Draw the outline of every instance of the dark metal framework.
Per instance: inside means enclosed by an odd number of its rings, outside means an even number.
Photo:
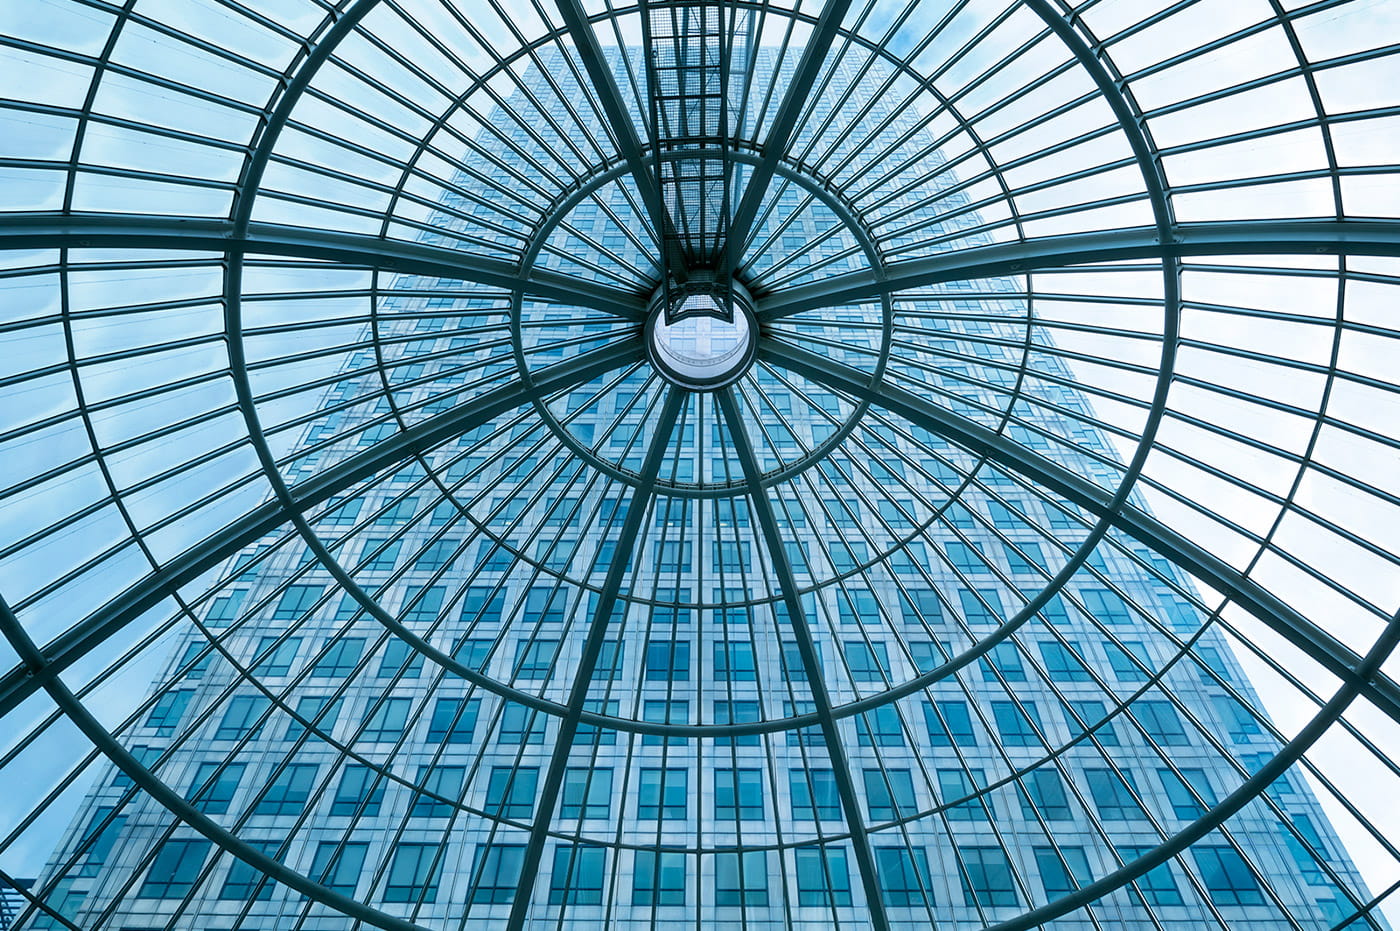
[[[387,781],[526,837],[507,927],[524,928],[547,892],[536,881],[551,840],[643,851],[648,845],[561,825],[557,806],[583,733],[723,741],[817,730],[838,793],[844,828],[816,841],[850,846],[870,928],[890,928],[872,839],[987,798],[1099,736],[1181,663],[1234,690],[1194,652],[1199,632],[1080,735],[988,783],[889,825],[866,823],[842,727],[948,682],[1028,627],[1079,578],[1114,586],[1102,554],[1155,574],[1270,681],[1290,728],[1250,708],[1277,748],[1189,825],[1157,829],[1156,844],[1051,901],[977,917],[1007,931],[1086,911],[1259,805],[1286,772],[1302,773],[1344,819],[1378,877],[1400,866],[1392,825],[1400,687],[1396,680],[1397,379],[1400,224],[1395,182],[1396,60],[1384,4],[1334,0],[1216,17],[1198,0],[1117,9],[1049,0],[939,4],[705,3],[703,92],[686,99],[686,36],[672,35],[673,60],[634,50],[658,14],[680,22],[676,3],[533,6],[528,17],[497,0],[286,0],[283,16],[220,0],[183,24],[148,15],[139,1],[51,0],[31,19],[1,20],[0,50],[34,77],[0,103],[12,145],[0,151],[0,292],[4,390],[0,625],[10,646],[0,674],[1,765],[35,795],[0,831],[0,848],[29,863],[102,754],[173,819],[271,880],[377,928],[417,928],[423,893],[406,915],[284,864],[241,820],[213,818],[170,785],[134,741],[158,698],[134,694],[177,631],[195,624],[208,642],[165,686],[211,656],[307,734]],[[545,716],[555,737],[531,818],[477,809],[340,738],[298,702],[300,684],[267,684],[209,612],[249,571],[228,561],[253,547],[253,566],[297,563],[290,580],[314,574],[442,677]],[[1053,557],[998,628],[907,678],[840,699],[817,654],[804,595],[856,587],[1008,481],[1035,494],[1047,516],[1021,514]],[[387,521],[332,515],[370,491],[405,503],[415,521],[445,506],[451,527],[508,555],[513,571],[591,597],[564,694],[489,676],[386,604],[397,578],[366,580]],[[749,720],[658,720],[597,704],[602,662],[626,607],[760,611],[797,644],[801,674],[782,684],[792,713]],[[710,396],[666,386],[643,364],[640,329],[657,288],[684,288],[697,272],[740,280],[754,297],[762,335],[753,375]],[[636,554],[670,532],[673,509],[742,506],[765,555],[725,582],[743,596],[690,603],[638,574]],[[943,491],[868,529],[840,519],[839,498],[883,480],[868,463],[893,457],[890,434],[928,454],[903,466]],[[783,543],[792,511],[828,520],[869,555],[802,578]],[[551,559],[576,523],[618,528],[597,585]],[[635,400],[604,439],[574,433],[575,411],[624,387]],[[673,438],[688,428],[719,437],[708,477],[682,476]],[[29,911],[72,928],[57,880],[25,889],[0,868]],[[480,451],[507,437],[526,482],[507,493]],[[1350,897],[1336,923],[1377,920],[1393,885]],[[780,442],[804,421],[830,421],[829,438],[790,456]],[[578,511],[529,526],[496,499],[509,498]],[[686,848],[685,853],[793,852],[812,839]],[[694,230],[669,209],[696,190],[707,224]],[[1044,386],[1074,387],[1089,403],[1054,401]],[[704,132],[666,113],[695,106]],[[1210,68],[1239,51],[1242,75]],[[52,751],[74,729],[91,745]],[[739,29],[751,69],[732,65]],[[530,480],[568,492],[551,503]],[[1018,324],[1019,343],[987,324]]]

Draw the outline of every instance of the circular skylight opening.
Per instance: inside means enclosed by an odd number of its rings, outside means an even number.
[[[668,324],[660,308],[654,313],[649,327],[648,344],[649,355],[659,371],[672,383],[694,390],[713,390],[731,383],[748,368],[754,356],[754,328],[746,303],[735,294],[732,304],[732,320],[726,320],[719,316],[715,295],[695,294],[685,298],[679,311],[680,319]]]

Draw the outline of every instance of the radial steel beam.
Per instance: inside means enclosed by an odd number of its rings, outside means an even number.
[[[24,214],[0,217],[0,251],[58,248],[125,249],[254,254],[333,262],[425,276],[449,278],[520,291],[532,296],[604,311],[630,320],[644,317],[647,296],[593,283],[574,276],[539,268],[525,270],[509,260],[495,259],[460,250],[416,242],[388,240],[366,235],[260,223],[249,224],[246,235],[237,235],[234,221],[141,216]]]
[[[489,391],[451,410],[427,419],[292,486],[291,491],[296,505],[304,510],[320,504],[358,482],[413,456],[428,451],[531,401],[586,382],[618,367],[644,359],[643,351],[635,340],[586,353],[535,373],[531,387],[517,381]],[[48,682],[182,586],[285,523],[288,516],[279,502],[271,499],[162,566],[43,647],[41,664],[21,664],[0,677],[0,718]]]
[[[1004,435],[953,412],[912,391],[884,382],[872,385],[867,373],[777,340],[769,340],[758,358],[834,389],[868,401],[973,452],[985,456],[1101,518],[1189,572],[1215,590],[1227,596],[1345,682],[1356,682],[1363,657],[1252,580],[1195,542],[1179,534],[1148,513],[1127,503],[1116,509],[1110,508],[1111,493],[1063,466],[1036,453]],[[1363,695],[1393,719],[1400,723],[1400,684],[1378,672],[1371,681],[1359,683]]]
[[[593,85],[594,92],[623,158],[627,164],[650,216],[659,247],[664,250],[667,242],[675,240],[667,233],[673,229],[673,221],[662,199],[657,177],[648,166],[643,144],[619,89],[610,66],[580,0],[557,0],[556,6]],[[688,280],[684,257],[678,254],[662,254],[663,274],[668,271],[679,283]]]
[[[598,595],[595,612],[587,631],[567,703],[568,711],[561,720],[549,766],[536,801],[536,808],[506,931],[520,931],[528,918],[543,849],[553,823],[554,811],[587,697],[594,682],[595,667],[611,624],[620,589],[635,558],[634,548],[649,506],[675,423],[686,401],[687,393],[678,388],[671,388],[667,393],[624,520],[616,538],[614,553]]]
[[[1400,256],[1400,221],[1251,221],[1235,223],[1207,223],[1176,226],[1172,239],[1164,243],[1154,227],[1043,237],[1029,240],[958,249],[929,257],[887,264],[881,278],[869,269],[833,276],[819,282],[756,295],[759,319],[769,321],[797,313],[949,281],[1017,275],[1025,272],[1105,262],[1226,255],[1353,255]]]
[[[808,625],[796,582],[770,500],[760,481],[761,473],[753,447],[731,387],[717,392],[717,400],[751,494],[749,498],[769,556],[810,690],[828,754],[867,902],[871,926],[876,931],[888,931],[889,925],[880,884],[860,804],[839,728],[832,714],[832,706],[813,635]]]
[[[851,0],[830,0],[823,9],[800,58],[762,147],[762,158],[749,177],[729,230],[725,257],[727,269],[735,269],[742,258],[742,251],[780,160],[786,155],[809,96],[843,20],[851,4]]]

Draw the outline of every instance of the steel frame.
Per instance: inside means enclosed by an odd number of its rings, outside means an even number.
[[[63,672],[165,598],[238,550],[292,520],[305,528],[299,514],[375,474],[530,402],[543,411],[542,399],[640,359],[639,347],[623,344],[583,355],[466,401],[301,482],[195,545],[43,647],[33,643],[20,620],[0,601],[0,624],[22,661],[0,678],[0,717],[43,689],[90,740],[166,808],[223,849],[313,899],[380,928],[416,928],[309,880],[214,823],[156,777],[98,722],[63,681]],[[761,360],[873,405],[1018,473],[1087,510],[1205,581],[1274,629],[1340,680],[1340,689],[1286,748],[1207,814],[1147,855],[1059,900],[996,926],[1007,931],[1029,928],[1090,903],[1185,849],[1229,818],[1296,762],[1358,695],[1400,722],[1400,687],[1380,669],[1400,638],[1400,615],[1362,656],[1236,569],[1123,499],[1136,467],[1117,496],[1008,438],[908,389],[772,338],[761,349]],[[318,70],[379,1],[346,0],[333,9],[285,76],[244,163],[232,221],[76,213],[71,210],[79,147],[75,145],[63,214],[0,215],[0,251],[61,250],[65,267],[74,249],[121,249],[214,255],[230,266],[228,335],[240,333],[238,281],[243,263],[251,256],[273,256],[456,279],[592,309],[635,321],[645,311],[645,295],[534,267],[421,243],[252,222],[252,209],[279,134]],[[1171,293],[1178,261],[1193,257],[1252,255],[1400,256],[1400,220],[1345,220],[1330,124],[1320,118],[1338,209],[1335,220],[1179,224],[1172,215],[1158,148],[1142,128],[1145,119],[1126,77],[1113,71],[1079,18],[1046,0],[1025,0],[1096,81],[1132,145],[1154,207],[1156,226],[1034,238],[974,247],[759,293],[759,314],[767,324],[798,314],[957,280],[1013,276],[1104,262],[1160,262]],[[722,727],[636,726],[636,730],[682,734],[756,733],[819,723],[828,746],[873,925],[887,927],[865,827],[835,722],[925,687],[939,676],[924,676],[872,699],[833,709],[818,667],[767,490],[754,451],[731,389],[719,394],[798,646],[818,711],[780,721]],[[677,390],[666,398],[586,640],[585,654],[564,709],[466,672],[472,682],[562,718],[510,919],[511,931],[522,928],[573,738],[580,723],[609,721],[582,708],[642,520],[657,496],[658,469],[682,402]],[[740,265],[732,246],[746,243],[770,182],[782,170],[799,117],[850,4],[837,0],[813,20],[813,35],[763,146],[731,228],[729,267]],[[579,0],[558,0],[558,7],[622,157],[662,239],[669,223],[643,146],[590,22]],[[260,431],[246,365],[237,346],[230,361],[245,416],[273,484],[281,484]],[[1171,365],[1163,364],[1143,448],[1151,445]],[[1312,68],[1299,64],[1316,110],[1324,111]],[[820,182],[825,201],[853,203],[845,189]],[[1289,14],[1275,6],[1297,55],[1304,60]],[[683,280],[685,264],[667,256],[662,262]],[[111,65],[115,31],[100,58]]]
[[[1239,255],[1321,255],[1400,256],[1400,221],[1330,220],[1306,221],[1261,221],[1175,225],[1165,242],[1154,228],[1132,228],[1099,233],[1068,234],[965,248],[927,258],[886,263],[880,276],[864,271],[833,276],[821,282],[757,294],[759,318],[771,321],[795,314],[954,281],[1023,275],[1043,270],[1117,262]]]

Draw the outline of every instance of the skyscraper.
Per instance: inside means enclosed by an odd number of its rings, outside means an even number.
[[[578,289],[578,303],[424,274],[380,275],[369,287],[373,322],[288,394],[264,441],[289,489],[348,474],[330,494],[297,496],[306,525],[249,540],[164,635],[169,659],[123,739],[138,762],[246,850],[230,849],[116,767],[103,770],[33,890],[78,928],[341,928],[352,918],[436,927],[653,927],[663,922],[771,928],[985,926],[1073,903],[1054,927],[1329,928],[1364,910],[1372,898],[1306,781],[1293,770],[1178,850],[1167,848],[1279,754],[1285,743],[1244,674],[1224,625],[1188,574],[1093,506],[1116,495],[1150,520],[1127,442],[1104,431],[1095,406],[1126,403],[1088,379],[1011,275],[949,279],[848,301],[810,296],[886,263],[994,246],[958,163],[940,148],[936,123],[875,93],[896,70],[834,60],[807,116],[809,138],[840,112],[861,111],[869,135],[849,137],[853,157],[880,145],[896,168],[828,155],[847,175],[869,173],[880,206],[859,214],[797,161],[783,164],[749,218],[752,246],[731,282],[725,243],[763,153],[702,143],[659,150],[708,167],[660,175],[654,198],[621,160],[564,189],[548,222],[526,230],[510,200],[479,193],[543,185],[565,150],[583,151],[608,132],[597,110],[576,127],[568,90],[588,64],[546,51],[457,156],[452,189],[425,208],[418,242],[491,251],[519,241],[528,260]],[[802,56],[734,43],[755,81],[790,82]],[[643,285],[654,293],[636,308],[603,307],[594,285]],[[649,59],[636,49],[604,59],[616,85],[655,80],[625,67]],[[1074,902],[1081,890],[1157,852],[1166,861]],[[246,271],[247,294],[275,294],[276,264]],[[684,281],[667,278],[668,249],[694,260]],[[277,325],[246,299],[249,329]],[[62,926],[31,911],[22,927]],[[1007,441],[1031,453],[1021,460],[1000,454]]]

